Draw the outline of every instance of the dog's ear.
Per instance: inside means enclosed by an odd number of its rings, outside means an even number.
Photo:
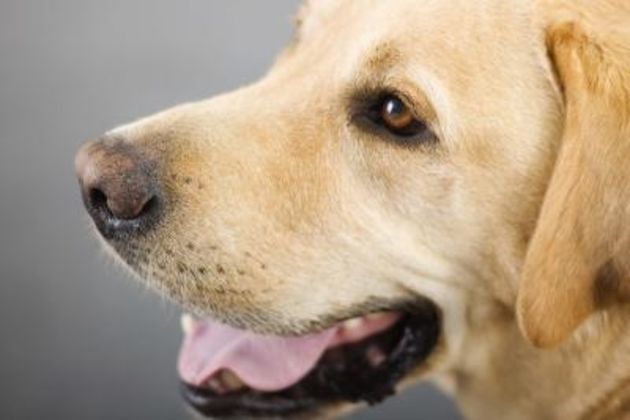
[[[574,19],[561,12],[563,19],[548,23],[546,40],[549,54],[564,94],[565,106],[565,127],[558,156],[533,236],[529,245],[523,269],[517,305],[519,323],[527,339],[539,347],[550,347],[560,344],[592,313],[629,297],[630,283],[630,7],[622,3],[626,0],[592,2]]]

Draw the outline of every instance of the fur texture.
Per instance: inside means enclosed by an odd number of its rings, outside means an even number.
[[[597,418],[599,406],[609,419],[623,416],[623,406],[614,402],[630,376],[630,337],[624,332],[630,317],[630,228],[630,11],[626,0],[572,1],[488,0],[312,0],[300,10],[295,39],[264,78],[250,86],[203,102],[183,105],[112,131],[109,135],[142,148],[159,165],[169,204],[164,221],[149,235],[112,245],[131,268],[150,284],[197,314],[209,315],[236,326],[267,333],[300,334],[365,311],[423,296],[434,301],[444,314],[443,346],[406,384],[430,377],[448,384],[467,416],[474,419],[564,419]],[[380,91],[398,92],[440,140],[408,148],[362,129],[350,118],[355,97]]]

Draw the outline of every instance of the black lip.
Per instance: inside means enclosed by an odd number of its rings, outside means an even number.
[[[201,389],[183,383],[181,388],[183,397],[196,411],[205,416],[215,418],[268,417],[291,417],[306,414],[329,405],[341,403],[355,403],[364,402],[371,405],[379,403],[396,392],[396,385],[412,370],[429,357],[439,342],[441,323],[440,314],[436,306],[428,301],[417,306],[391,329],[361,342],[329,350],[311,373],[291,388],[278,392],[266,393],[249,390],[243,392],[225,395],[219,395],[208,389]],[[387,359],[375,368],[365,357],[366,349],[377,343],[387,354]]]

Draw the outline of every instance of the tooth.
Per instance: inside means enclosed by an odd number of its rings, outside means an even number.
[[[379,366],[381,364],[385,361],[387,357],[383,351],[377,346],[373,345],[368,348],[366,352],[366,356],[368,360],[373,367]]]
[[[181,325],[182,331],[186,334],[190,334],[193,332],[196,322],[193,316],[187,313],[183,313],[181,317]]]
[[[228,390],[232,391],[236,391],[241,389],[245,387],[245,384],[241,381],[239,377],[235,375],[232,371],[228,370],[224,370],[221,376],[221,380],[223,384]]]
[[[349,330],[354,330],[359,328],[363,325],[364,321],[362,318],[355,318],[347,321],[343,324],[344,327]]]
[[[224,386],[220,378],[216,377],[211,377],[207,383],[207,386],[214,391],[218,393],[224,393],[225,391]]]

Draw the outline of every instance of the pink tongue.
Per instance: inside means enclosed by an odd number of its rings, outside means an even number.
[[[186,336],[180,354],[178,366],[181,379],[190,385],[201,386],[213,375],[223,369],[229,369],[251,388],[262,391],[272,392],[288,388],[302,379],[313,368],[324,352],[332,344],[338,328],[333,328],[320,333],[297,337],[285,337],[263,336],[244,331],[237,330],[227,326],[209,321],[198,321],[195,325],[193,331]]]

